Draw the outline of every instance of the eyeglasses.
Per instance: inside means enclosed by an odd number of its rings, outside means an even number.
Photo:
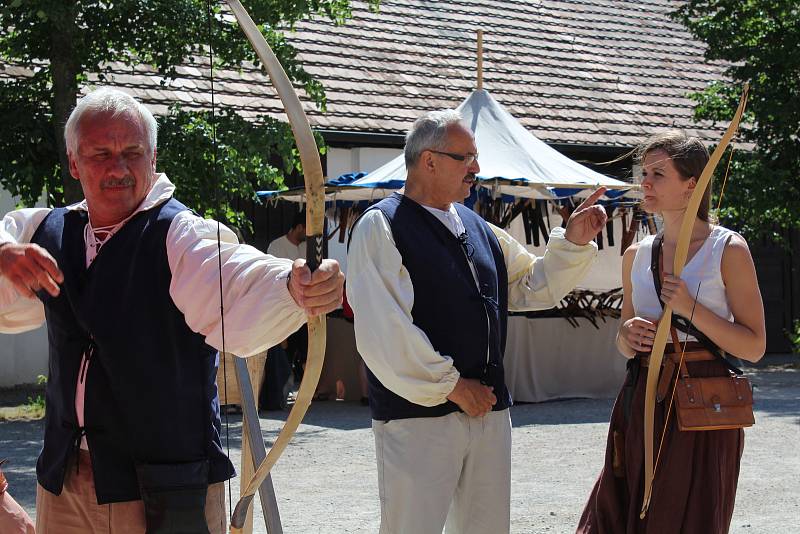
[[[478,155],[476,152],[475,154],[469,153],[465,155],[453,153],[434,150],[430,150],[428,151],[438,154],[445,155],[455,160],[464,162],[466,166],[469,166],[478,159]]]

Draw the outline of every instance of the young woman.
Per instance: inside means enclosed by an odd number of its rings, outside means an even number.
[[[680,432],[675,421],[674,405],[667,425],[647,516],[640,520],[644,481],[643,420],[648,358],[664,303],[670,305],[675,314],[693,322],[688,334],[678,333],[679,341],[697,342],[690,332],[701,332],[722,351],[747,361],[758,362],[765,350],[764,311],[753,262],[746,241],[737,233],[712,223],[709,214],[710,186],[694,223],[687,261],[680,279],[671,275],[679,231],[688,202],[709,156],[701,142],[674,130],[652,137],[636,151],[642,167],[643,210],[663,217],[660,257],[663,274],[660,296],[656,290],[651,268],[654,236],[649,236],[625,250],[622,269],[624,298],[616,346],[629,359],[627,378],[613,408],[604,466],[589,498],[577,528],[577,534],[658,534],[662,533],[715,534],[728,532],[733,511],[744,436],[742,429]],[[726,376],[729,372],[722,359],[710,357],[705,361],[691,361],[686,364],[691,376]],[[654,448],[658,449],[669,399],[656,404]],[[665,353],[682,352],[668,344]]]

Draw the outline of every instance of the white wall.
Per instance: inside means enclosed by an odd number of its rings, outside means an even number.
[[[0,334],[0,387],[9,387],[14,385],[35,383],[38,375],[47,375],[48,359],[47,331],[45,327],[41,327],[35,330],[21,334]],[[13,198],[7,191],[0,189],[0,213],[4,214],[16,208],[19,199]],[[46,206],[44,194],[36,206]]]
[[[0,387],[8,387],[20,384],[29,384],[36,383],[38,375],[48,375],[48,358],[47,329],[43,326],[35,330],[20,334],[0,334]]]
[[[393,159],[402,153],[402,149],[363,147],[358,147],[349,149],[337,148],[329,148],[327,156],[327,174],[329,179],[335,178],[343,174],[355,172],[371,172]]]

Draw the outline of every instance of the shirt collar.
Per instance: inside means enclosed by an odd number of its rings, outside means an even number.
[[[176,186],[170,181],[164,173],[157,173],[156,180],[145,198],[132,214],[125,220],[129,219],[139,212],[148,210],[158,205],[172,197]],[[77,203],[67,206],[66,210],[84,211],[88,211],[88,207],[85,199]]]

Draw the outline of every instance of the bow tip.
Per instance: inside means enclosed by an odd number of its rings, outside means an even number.
[[[246,521],[249,509],[255,495],[247,495],[240,498],[235,507],[231,517],[231,534],[240,534]]]

